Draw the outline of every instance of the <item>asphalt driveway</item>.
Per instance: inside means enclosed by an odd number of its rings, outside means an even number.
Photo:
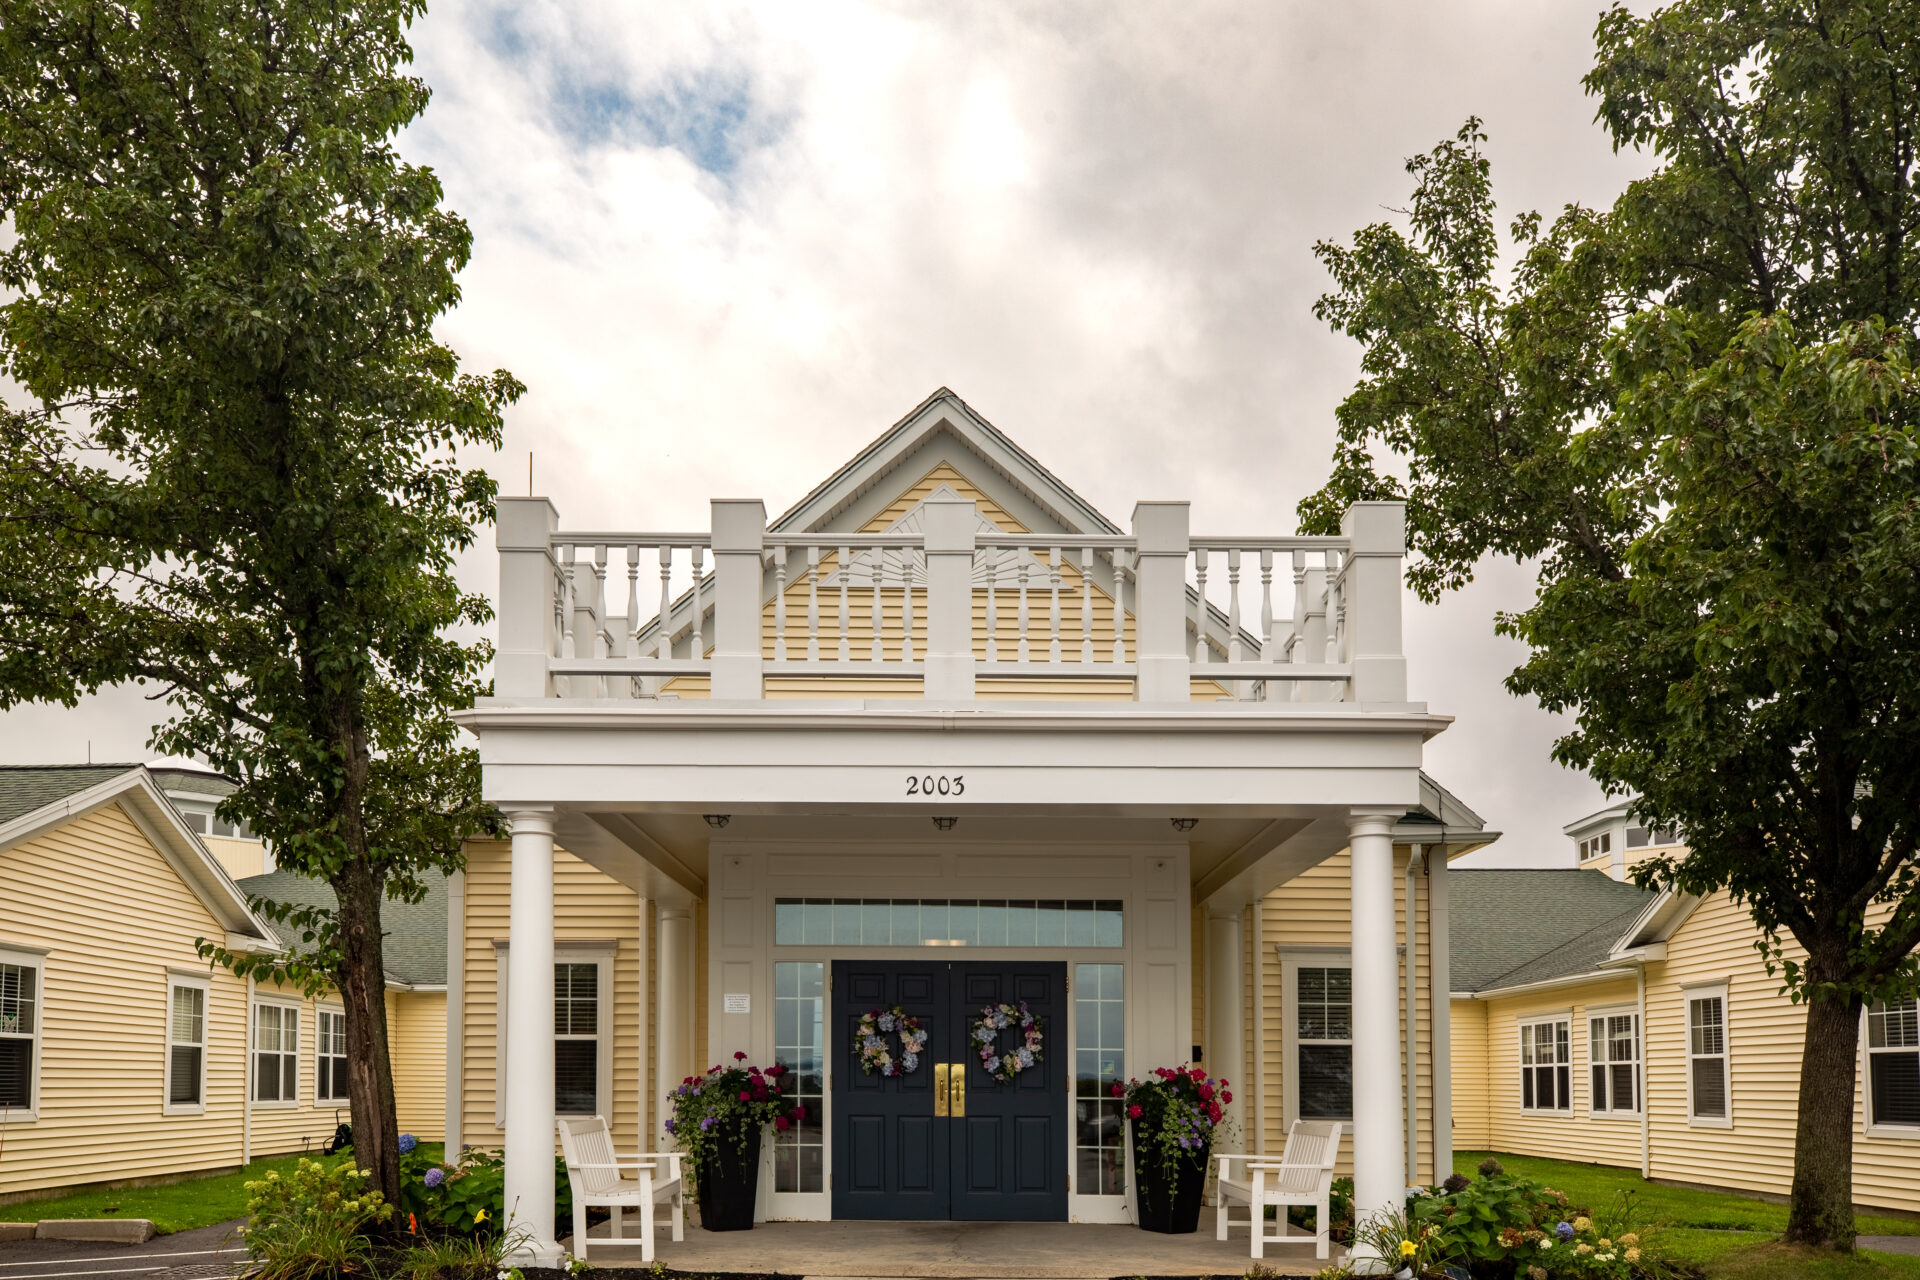
[[[164,1280],[220,1280],[234,1274],[247,1255],[235,1230],[243,1223],[237,1220],[158,1237],[139,1245],[41,1240],[22,1241],[0,1245],[0,1280],[67,1280],[72,1277],[98,1277],[104,1280],[136,1280],[164,1275]]]

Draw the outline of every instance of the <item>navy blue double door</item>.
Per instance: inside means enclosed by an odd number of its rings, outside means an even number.
[[[1068,1095],[1067,975],[1065,963],[939,961],[835,961],[831,991],[832,1049],[832,1215],[837,1219],[1012,1221],[1064,1221],[1067,1215]],[[1037,1062],[1008,1082],[989,1075],[968,1040],[970,1027],[988,1006],[1024,1002],[1037,1018],[1044,1043]],[[864,1013],[897,1007],[920,1020],[930,1036],[914,1072],[890,1077],[862,1070],[857,1030]],[[1000,1048],[1015,1049],[1023,1042],[1016,1027],[998,1033]],[[899,1037],[888,1035],[888,1048],[899,1059]],[[942,1077],[961,1083],[941,1089]]]

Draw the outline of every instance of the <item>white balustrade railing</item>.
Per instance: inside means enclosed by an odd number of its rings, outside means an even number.
[[[1406,697],[1400,634],[1400,575],[1405,525],[1399,504],[1363,504],[1351,510],[1341,536],[1189,537],[1184,503],[1141,504],[1131,534],[982,533],[971,502],[930,499],[920,529],[865,534],[769,532],[759,502],[715,502],[712,533],[561,532],[545,499],[501,500],[501,583],[498,691],[502,697],[645,698],[694,693],[704,680],[713,699],[764,699],[772,679],[791,697],[826,679],[853,677],[917,681],[931,701],[1032,696],[1019,681],[1120,681],[1140,701],[1248,700],[1398,702]],[[624,610],[610,610],[608,578],[624,579]]]

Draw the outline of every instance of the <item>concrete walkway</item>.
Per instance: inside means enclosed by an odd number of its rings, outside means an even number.
[[[0,1245],[0,1280],[71,1280],[76,1277],[96,1277],[100,1280],[135,1280],[169,1272],[168,1280],[209,1280],[234,1274],[247,1254],[235,1230],[241,1223],[237,1221],[157,1237],[137,1245],[108,1243],[31,1240]]]
[[[1920,1256],[1920,1236],[1863,1236],[1856,1236],[1856,1248],[1881,1252],[1913,1256]]]
[[[672,1243],[669,1227],[656,1228],[656,1260],[680,1271],[775,1274],[831,1280],[890,1278],[965,1278],[977,1280],[1107,1280],[1117,1277],[1241,1277],[1253,1266],[1245,1227],[1232,1232],[1227,1243],[1215,1240],[1210,1209],[1196,1235],[1166,1236],[1129,1226],[1057,1223],[858,1222],[763,1223],[746,1232],[714,1233],[688,1225],[683,1244]],[[1280,1276],[1311,1276],[1328,1263],[1316,1260],[1311,1239],[1301,1245],[1268,1245],[1264,1264]],[[597,1244],[608,1236],[605,1224],[590,1229],[589,1259],[598,1267],[640,1266],[638,1248]]]

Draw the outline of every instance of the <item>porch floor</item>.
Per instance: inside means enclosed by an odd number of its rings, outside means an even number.
[[[774,1274],[844,1280],[904,1277],[979,1280],[1112,1280],[1117,1277],[1241,1277],[1253,1266],[1246,1227],[1233,1229],[1224,1243],[1214,1238],[1213,1211],[1207,1206],[1196,1234],[1171,1236],[1144,1231],[1130,1225],[1056,1223],[869,1222],[857,1221],[761,1223],[748,1232],[713,1233],[689,1224],[682,1243],[674,1244],[666,1227],[656,1229],[656,1259],[679,1271]],[[1263,1264],[1278,1276],[1311,1276],[1329,1263],[1316,1260],[1311,1237],[1300,1244],[1268,1245]],[[639,1248],[601,1245],[609,1230],[603,1223],[590,1229],[589,1259],[599,1268],[638,1267]],[[1343,1250],[1335,1243],[1329,1262]]]

